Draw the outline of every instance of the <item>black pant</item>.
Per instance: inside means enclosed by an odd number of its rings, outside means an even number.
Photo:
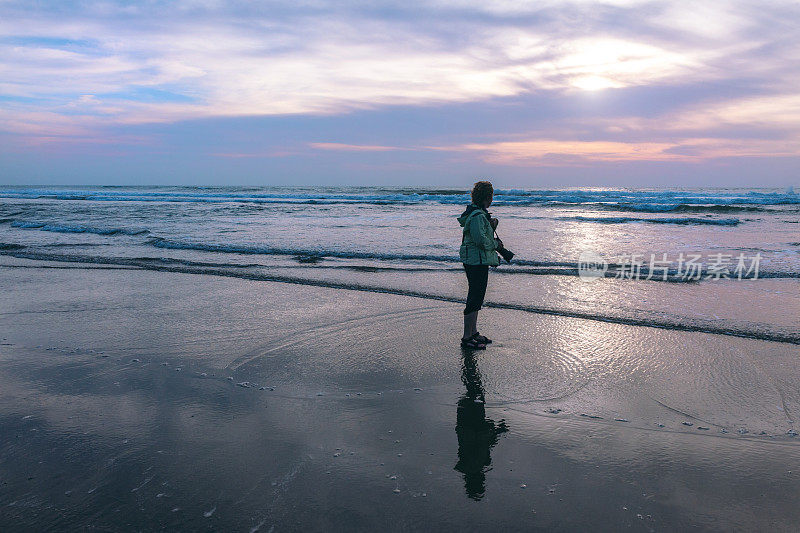
[[[464,315],[480,310],[484,300],[488,279],[488,265],[470,265],[464,264],[464,267],[468,281],[469,287],[465,311]]]

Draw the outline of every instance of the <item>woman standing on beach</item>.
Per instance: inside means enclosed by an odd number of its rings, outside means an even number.
[[[499,220],[491,218],[487,210],[493,199],[493,185],[487,181],[479,181],[474,184],[471,194],[472,202],[458,219],[463,229],[460,251],[460,258],[464,266],[469,286],[464,317],[464,330],[461,342],[462,348],[477,349],[485,349],[491,340],[477,332],[477,317],[484,300],[488,279],[488,267],[500,265],[497,249],[503,244],[493,236]]]

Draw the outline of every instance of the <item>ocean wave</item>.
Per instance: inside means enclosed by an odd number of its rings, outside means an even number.
[[[314,248],[284,247],[249,245],[236,245],[180,241],[158,237],[151,237],[146,244],[159,248],[177,250],[188,250],[218,253],[240,254],[244,255],[289,256],[302,263],[312,264],[324,258],[388,261],[415,261],[449,263],[462,263],[457,253],[444,255],[438,254],[414,254],[392,253]],[[518,259],[514,259],[514,264],[521,266],[534,266],[541,267],[546,266],[577,267],[576,262],[552,262]]]
[[[146,237],[138,243],[162,249],[206,252],[214,254],[231,254],[261,256],[277,256],[290,257],[302,264],[313,265],[326,258],[402,263],[415,262],[428,264],[437,263],[460,265],[460,259],[457,253],[423,253],[381,252],[366,250],[331,249],[322,247],[310,248],[295,246],[278,246],[243,243],[239,244],[192,241],[155,236],[147,229],[98,228],[80,225],[72,226],[25,221],[16,221],[12,225],[22,229],[71,233],[91,233],[111,237],[121,235]],[[502,265],[502,268],[510,272],[515,268],[524,267],[530,270],[521,270],[516,273],[567,275],[577,275],[577,262],[515,258],[512,265]],[[706,224],[726,226],[735,225],[734,220],[722,219],[643,219],[631,217],[564,217],[570,220],[609,224],[636,222],[671,224]],[[800,273],[785,271],[771,272],[762,269],[759,273],[759,278],[800,278]],[[78,247],[93,245],[89,243],[46,243],[37,245],[41,247]],[[622,266],[612,262],[606,277],[615,277],[616,273]],[[685,281],[671,275],[666,281]],[[641,269],[642,275],[647,276],[646,265]],[[747,248],[746,251],[761,251],[757,248]],[[796,242],[787,244],[796,247]]]
[[[33,229],[61,233],[88,233],[107,236],[122,235],[145,235],[151,233],[146,229],[108,228],[101,228],[82,225],[68,225],[44,223],[45,222],[12,220],[10,226],[22,229]]]
[[[74,243],[64,242],[59,242],[55,243],[51,243],[37,244],[38,247],[47,248],[76,248],[93,247],[114,246],[110,243],[90,243],[78,242]]]
[[[52,254],[14,250],[0,251],[3,254],[26,259],[135,267],[145,270],[191,274],[220,276],[259,281],[266,281],[340,289],[390,294],[463,304],[463,298],[440,294],[389,287],[385,287],[272,274],[261,271],[243,269],[241,264],[234,267],[208,267],[201,263],[193,264],[189,260],[178,264],[156,258],[135,258]],[[794,344],[800,344],[800,334],[759,327],[753,328],[702,321],[688,317],[677,317],[670,319],[643,318],[566,309],[548,308],[521,304],[486,301],[484,307],[514,310],[525,312],[591,320],[610,323],[739,337]]]
[[[205,188],[186,187],[114,188],[97,187],[82,189],[60,189],[14,188],[0,189],[0,197],[9,198],[95,201],[229,203],[320,205],[349,204],[398,205],[433,204],[456,205],[470,203],[469,193],[463,190],[433,189],[351,188],[299,188],[295,189],[211,187]],[[645,212],[727,212],[763,210],[765,206],[800,205],[800,196],[791,190],[781,192],[772,191],[719,189],[693,190],[594,189],[529,190],[522,189],[497,189],[495,193],[494,206],[534,206],[549,207],[584,206],[606,210]]]
[[[182,250],[189,250],[250,255],[275,255],[298,256],[306,258],[317,257],[332,257],[346,259],[404,260],[409,261],[425,261],[458,262],[458,255],[408,254],[401,254],[349,251],[279,247],[268,246],[217,244],[179,241],[157,237],[153,237],[146,242],[158,248]]]
[[[561,220],[565,220],[609,224],[635,223],[639,222],[643,223],[658,224],[697,225],[734,226],[739,224],[741,220],[734,218],[717,219],[709,218],[695,218],[691,217],[671,218],[648,218],[626,217],[600,217],[573,216],[569,217],[557,217]]]
[[[158,248],[177,250],[188,250],[227,254],[278,256],[290,257],[299,263],[309,267],[315,267],[325,258],[384,261],[400,263],[409,262],[440,263],[460,265],[461,261],[457,253],[447,255],[387,253],[364,251],[335,250],[316,248],[282,247],[247,245],[235,245],[189,242],[152,237],[146,243]],[[561,275],[578,276],[578,262],[517,259],[510,265],[501,265],[497,272],[521,274]],[[800,278],[800,272],[772,271],[761,269],[758,274],[758,278]],[[605,277],[617,277],[627,266],[611,261]],[[671,269],[665,282],[688,282]],[[650,273],[646,263],[641,266],[640,273],[642,281]],[[662,270],[658,270],[651,281],[661,281]],[[704,268],[700,273],[702,279],[709,274]]]
[[[629,203],[597,203],[595,204],[582,204],[586,207],[591,207],[598,210],[645,213],[729,213],[752,212],[776,212],[775,207],[766,205],[747,205],[725,204],[693,204],[679,203],[651,204],[645,203],[641,204]]]

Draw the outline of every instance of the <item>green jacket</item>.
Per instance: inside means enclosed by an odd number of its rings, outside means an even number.
[[[473,203],[457,218],[463,229],[463,237],[459,252],[462,263],[469,265],[481,265],[499,266],[499,259],[496,249],[497,245],[487,212]]]

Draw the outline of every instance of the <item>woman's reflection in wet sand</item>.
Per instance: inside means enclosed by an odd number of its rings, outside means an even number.
[[[463,473],[466,493],[469,498],[479,500],[484,496],[486,472],[491,470],[491,449],[498,441],[499,435],[509,430],[505,422],[501,419],[498,423],[486,418],[483,386],[474,353],[464,350],[462,360],[462,380],[466,388],[466,393],[458,400],[456,430],[458,441],[458,461],[454,469]]]

